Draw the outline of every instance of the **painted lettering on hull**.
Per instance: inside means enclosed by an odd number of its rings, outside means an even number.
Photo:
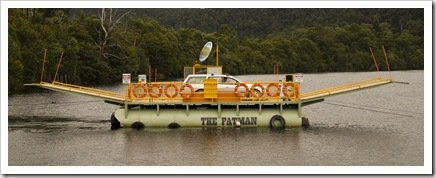
[[[203,125],[217,125],[217,118],[215,117],[203,117],[201,118],[202,124]]]
[[[231,125],[236,125],[236,124],[238,121],[240,125],[257,125],[257,117],[222,117],[221,120],[220,124],[224,126]],[[216,117],[201,117],[202,126],[203,125],[218,125],[218,121],[217,123],[218,118]]]

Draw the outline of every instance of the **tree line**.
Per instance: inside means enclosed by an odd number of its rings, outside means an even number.
[[[47,51],[43,81],[52,81],[60,58],[63,54],[58,76],[68,78],[69,83],[84,85],[120,82],[122,73],[130,73],[134,76],[149,73],[149,68],[158,70],[158,79],[163,80],[183,77],[183,66],[191,66],[197,62],[201,47],[210,40],[219,44],[219,62],[223,67],[223,72],[233,75],[252,74],[266,74],[273,73],[273,65],[278,64],[280,73],[288,73],[301,72],[305,73],[324,72],[359,71],[376,70],[368,47],[372,47],[381,70],[386,69],[381,45],[385,46],[392,70],[424,69],[424,57],[423,9],[8,9],[8,85],[9,93],[21,92],[24,83],[39,82],[45,48]],[[215,65],[215,54],[211,53],[208,59],[201,65]]]

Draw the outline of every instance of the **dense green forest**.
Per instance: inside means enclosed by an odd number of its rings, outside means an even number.
[[[213,41],[219,44],[219,61],[224,73],[235,75],[248,74],[264,74],[273,73],[273,64],[279,64],[279,73],[288,73],[301,72],[305,73],[324,72],[359,71],[376,70],[369,50],[371,46],[381,70],[386,70],[381,44],[385,46],[392,70],[424,69],[424,9],[418,9],[8,9],[8,80],[9,93],[21,92],[24,83],[39,82],[45,48],[47,50],[44,77],[44,81],[52,81],[55,73],[58,61],[63,54],[58,76],[70,83],[82,85],[120,82],[122,73],[131,73],[133,77],[139,74],[148,74],[149,67],[158,69],[158,79],[162,80],[183,77],[183,66],[191,66],[197,61],[201,49],[206,42]],[[214,53],[203,65],[214,65]]]

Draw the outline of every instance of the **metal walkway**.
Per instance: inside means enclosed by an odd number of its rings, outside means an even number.
[[[51,90],[62,92],[77,94],[80,94],[93,97],[97,97],[97,98],[106,100],[107,101],[118,103],[124,103],[125,99],[126,99],[126,95],[124,94],[114,92],[103,90],[74,85],[57,82],[50,83],[44,82],[42,82],[38,84],[31,84],[37,86]]]
[[[370,79],[364,80],[357,82],[350,83],[337,86],[314,91],[301,94],[300,97],[301,101],[304,102],[316,100],[331,96],[338,94],[342,94],[348,92],[356,91],[385,84],[392,83],[392,79],[390,78],[384,78],[386,79],[378,78],[372,78]]]

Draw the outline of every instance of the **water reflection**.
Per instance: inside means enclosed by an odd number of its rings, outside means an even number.
[[[115,131],[123,136],[122,140],[124,146],[122,152],[125,159],[131,160],[132,164],[137,163],[142,163],[138,165],[195,165],[199,166],[218,165],[243,165],[247,166],[254,165],[262,165],[265,163],[263,157],[268,157],[274,162],[283,159],[293,154],[297,161],[300,157],[295,153],[300,151],[300,133],[302,129],[273,130],[265,128],[181,128],[177,129],[157,128],[148,128],[140,130],[125,128]]]

